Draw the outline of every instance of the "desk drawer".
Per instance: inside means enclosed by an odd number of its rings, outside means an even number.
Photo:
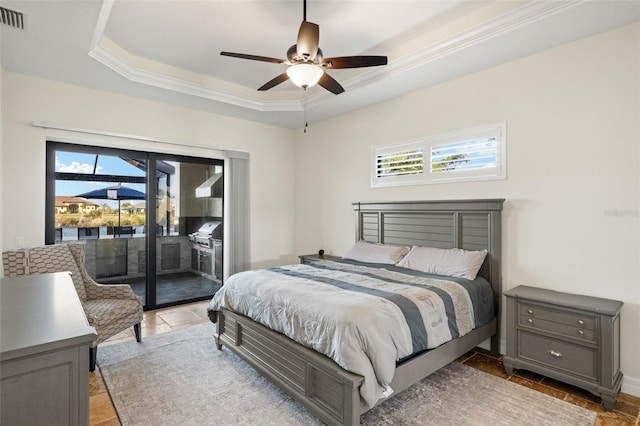
[[[598,377],[596,364],[597,354],[597,350],[589,347],[579,345],[524,331],[518,331],[518,352],[520,357],[552,368],[558,370],[562,370],[572,374],[576,374],[593,381],[597,381]]]

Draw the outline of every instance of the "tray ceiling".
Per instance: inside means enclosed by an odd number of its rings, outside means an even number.
[[[389,64],[382,67],[327,71],[347,89],[345,93],[334,95],[316,86],[305,92],[288,81],[266,92],[257,92],[257,88],[286,69],[284,65],[243,60],[218,55],[223,50],[285,59],[287,48],[295,43],[302,16],[302,1],[99,1],[2,1],[2,7],[23,13],[24,30],[4,24],[0,25],[2,66],[5,70],[159,101],[289,128],[302,128],[306,109],[306,120],[312,123],[552,47],[638,20],[640,16],[640,3],[635,1],[379,1],[343,1],[307,0],[307,19],[320,25],[320,46],[326,56],[365,55],[388,55]]]

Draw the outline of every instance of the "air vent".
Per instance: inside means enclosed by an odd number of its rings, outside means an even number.
[[[23,13],[22,13],[2,7],[0,7],[0,20],[2,24],[8,25],[12,27],[20,29],[24,29],[24,17]]]

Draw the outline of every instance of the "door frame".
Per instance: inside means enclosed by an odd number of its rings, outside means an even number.
[[[145,219],[148,229],[154,229],[157,221],[155,203],[155,198],[158,192],[157,179],[150,179],[149,176],[156,176],[156,161],[166,161],[187,162],[225,167],[224,160],[175,154],[159,153],[108,147],[102,147],[72,143],[47,140],[46,145],[45,202],[45,231],[44,240],[47,245],[55,243],[55,185],[58,174],[55,170],[56,158],[56,151],[61,151],[100,155],[121,156],[144,158],[147,162],[146,172],[144,180],[147,197],[145,201],[146,205],[146,212]],[[146,264],[144,309],[149,310],[209,299],[213,296],[202,296],[168,303],[156,304],[156,289],[157,241],[155,232],[148,231],[145,236]],[[96,179],[95,175],[87,175],[95,177],[90,180],[113,182],[117,181],[135,183],[143,183],[140,178],[136,177],[105,175],[104,179]],[[153,204],[148,194],[154,194]],[[222,194],[223,209],[224,213],[224,194]]]

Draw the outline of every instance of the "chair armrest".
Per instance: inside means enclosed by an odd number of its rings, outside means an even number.
[[[83,306],[83,309],[86,317],[90,325],[94,324],[96,321],[96,316],[89,311]]]
[[[91,300],[100,299],[126,299],[139,300],[142,305],[142,299],[134,293],[129,284],[101,284],[96,282],[89,274],[85,268],[80,268],[80,272],[82,275],[82,280],[84,284],[85,291],[87,292],[87,299]]]
[[[141,300],[133,291],[129,284],[100,284],[96,282],[83,270],[83,279],[85,286],[87,297],[88,300],[101,299],[107,299],[111,298],[116,299],[124,299]]]
[[[134,299],[132,300],[140,299],[132,290],[128,284],[118,284],[114,285],[108,284],[105,285],[96,283],[93,285],[86,285],[87,293],[87,299],[91,300],[96,299]]]

